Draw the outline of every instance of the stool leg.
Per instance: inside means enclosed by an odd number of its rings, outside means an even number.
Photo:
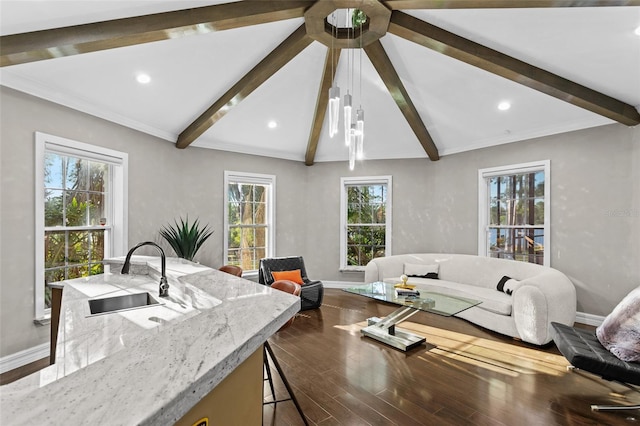
[[[640,410],[640,405],[622,406],[621,404],[620,406],[616,405],[591,405],[591,410],[594,411],[602,411],[623,410]]]
[[[279,363],[272,350],[267,340],[266,342],[265,340],[264,347],[270,356],[288,392],[298,411],[301,418],[306,426],[308,426],[308,423],[306,419],[291,387],[279,364]]]
[[[273,400],[275,401],[276,399],[275,391],[272,376],[267,354],[266,349],[266,345],[263,345],[263,363],[266,370],[268,380]]]

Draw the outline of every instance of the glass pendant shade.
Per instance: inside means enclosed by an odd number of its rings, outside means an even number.
[[[344,97],[344,118],[345,140],[345,145],[348,146],[350,145],[350,133],[352,121],[352,97],[348,92]]]
[[[361,108],[356,111],[355,135],[356,137],[356,155],[357,159],[362,160],[364,157],[363,145],[364,135],[364,112]]]
[[[338,86],[332,86],[329,91],[329,134],[331,138],[338,133],[339,116],[340,90]]]
[[[349,168],[352,172],[355,167],[355,162],[357,154],[356,151],[356,135],[355,124],[353,124],[347,133],[350,141],[349,146]]]

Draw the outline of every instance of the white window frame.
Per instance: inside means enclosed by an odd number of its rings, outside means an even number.
[[[348,203],[347,196],[347,186],[358,185],[386,185],[387,189],[387,194],[385,214],[385,257],[392,255],[392,175],[383,175],[385,176],[341,177],[341,186],[340,191],[341,195],[340,216],[340,271],[347,272],[359,272],[364,271],[366,265],[359,266],[347,265],[347,227],[348,229],[347,216]]]
[[[274,175],[224,170],[224,195],[223,212],[224,222],[223,226],[224,230],[223,247],[223,264],[228,263],[229,252],[228,248],[229,238],[228,206],[229,200],[228,195],[229,183],[242,183],[262,185],[267,186],[267,199],[266,214],[267,230],[265,252],[265,257],[271,257],[275,256],[276,245],[275,238],[276,196],[276,176]],[[250,278],[258,275],[258,270],[243,271],[243,277]]]
[[[105,237],[105,258],[125,255],[127,250],[128,222],[128,154],[110,149],[96,146],[40,132],[35,132],[35,284],[35,321],[47,320],[50,316],[50,309],[45,309],[44,295],[45,291],[45,279],[44,238],[45,234],[44,211],[45,207],[44,192],[44,185],[45,153],[53,153],[104,162],[110,165],[110,180],[108,184],[112,191],[112,195],[107,205],[109,221],[104,227],[110,230]]]
[[[551,173],[550,160],[541,160],[532,162],[510,165],[480,169],[478,171],[478,255],[488,257],[489,215],[490,195],[488,187],[487,179],[498,176],[536,172],[543,171],[545,176],[544,189],[544,245],[543,266],[550,266],[551,256],[550,213],[550,205]],[[524,228],[531,227],[540,228],[540,226],[530,226],[524,225],[519,227]]]

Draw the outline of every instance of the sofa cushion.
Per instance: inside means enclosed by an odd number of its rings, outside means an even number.
[[[542,270],[540,265],[516,261],[486,257],[467,255],[443,255],[435,261],[440,264],[439,274],[439,278],[448,281],[474,285],[494,289],[500,280],[505,275],[520,281],[535,275],[538,275]],[[430,258],[428,263],[432,263]]]
[[[404,263],[404,274],[410,277],[417,277],[433,279],[438,279],[439,264],[430,265],[424,264]]]
[[[442,280],[435,281],[430,279],[412,277],[408,279],[408,283],[417,285],[417,289],[422,292],[435,292],[457,297],[461,297],[478,300],[482,303],[476,307],[478,308],[501,315],[510,316],[512,312],[512,297],[504,293],[495,291],[494,287],[490,289],[471,285],[458,283]],[[386,282],[395,283],[400,282],[400,277],[389,278],[384,280]]]

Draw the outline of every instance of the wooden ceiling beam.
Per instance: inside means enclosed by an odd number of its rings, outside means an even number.
[[[269,54],[221,97],[217,100],[179,135],[176,145],[180,149],[188,146],[225,115],[230,110],[239,103],[309,45],[314,40],[306,35],[305,26],[303,24]]]
[[[295,18],[303,17],[305,10],[315,2],[311,0],[277,1],[248,0],[223,4],[92,23],[4,36],[0,37],[0,66],[6,66],[97,51],[152,42],[194,34],[206,33]]]
[[[540,8],[563,7],[603,7],[626,6],[636,6],[640,5],[640,0],[449,0],[445,1],[439,0],[382,0],[382,3],[391,10],[432,9],[474,9],[497,8]]]
[[[523,85],[629,126],[640,124],[640,115],[635,107],[604,94],[512,57],[447,31],[402,12],[393,11],[389,28],[390,33],[434,50],[438,52]]]
[[[392,97],[396,103],[427,154],[432,161],[437,161],[440,157],[436,146],[398,75],[391,61],[385,51],[380,41],[377,41],[364,48],[365,51],[384,83]]]
[[[329,49],[327,51],[322,77],[318,93],[315,112],[308,143],[305,158],[305,163],[308,167],[314,164],[316,152],[320,136],[321,131],[325,118],[329,100],[329,90],[334,80],[341,52],[341,49]]]

